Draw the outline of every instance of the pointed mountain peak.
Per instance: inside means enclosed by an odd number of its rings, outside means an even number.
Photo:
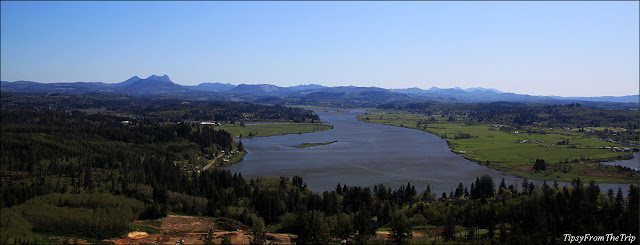
[[[128,85],[139,80],[140,80],[142,79],[137,76],[134,76],[130,78],[125,81],[120,83],[120,85]]]
[[[146,78],[147,80],[151,80],[160,81],[169,82],[173,83],[167,75],[166,74],[162,76],[152,75]]]

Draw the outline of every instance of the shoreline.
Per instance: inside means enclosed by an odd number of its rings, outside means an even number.
[[[282,132],[270,134],[256,134],[254,135],[241,137],[243,134],[235,135],[228,131],[223,128],[219,128],[228,132],[232,135],[233,140],[236,141],[236,144],[240,142],[243,139],[250,139],[256,137],[263,137],[278,136],[292,134],[303,134],[329,130],[334,128],[332,125],[321,123],[301,123],[279,122],[271,122],[273,123],[268,123],[252,125],[246,125],[251,126],[274,125],[282,125],[286,124],[299,125],[305,124],[306,125],[320,126],[323,127],[322,129],[312,128],[310,132]],[[232,157],[227,159],[229,161],[224,163],[224,157],[221,165],[211,166],[206,169],[213,168],[222,168],[230,166],[244,160],[244,156],[248,154],[248,151],[245,149]],[[215,165],[215,161],[221,156],[218,156],[210,165]]]
[[[499,171],[503,174],[516,176],[521,178],[547,181],[570,182],[575,178],[579,178],[585,183],[592,181],[605,184],[640,184],[640,179],[635,180],[627,179],[617,179],[610,175],[610,172],[599,170],[602,169],[612,169],[618,167],[611,165],[603,164],[600,162],[609,162],[617,160],[628,160],[634,158],[633,154],[623,156],[595,159],[584,159],[574,163],[567,163],[568,169],[577,168],[598,168],[600,174],[609,176],[571,176],[571,173],[567,176],[560,176],[567,173],[560,174],[558,171],[550,172],[543,171],[531,173],[517,168],[529,166],[521,163],[511,162],[495,162],[483,161],[472,158],[463,153],[455,151],[452,144],[449,139],[435,133],[425,130],[408,127],[389,124],[369,122],[361,118],[364,114],[356,115],[356,119],[361,122],[405,128],[425,132],[437,136],[446,141],[448,147],[451,152],[477,164],[483,166]],[[556,165],[551,163],[548,165]]]

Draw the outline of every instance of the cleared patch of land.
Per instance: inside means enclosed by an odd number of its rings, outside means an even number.
[[[249,244],[253,237],[252,232],[248,230],[238,229],[231,231],[219,230],[218,219],[207,217],[200,217],[177,215],[169,215],[166,217],[155,220],[143,220],[135,221],[133,227],[133,231],[121,237],[97,242],[101,242],[117,244],[174,244],[184,238],[184,244],[205,244],[205,238],[208,234],[209,229],[213,229],[211,242],[214,244],[221,244],[224,237],[228,237],[232,244]],[[419,244],[440,239],[444,228],[439,226],[415,226],[411,228],[414,241]],[[296,235],[281,233],[266,233],[267,242],[271,244],[293,244],[292,240]],[[374,242],[383,243],[390,240],[390,234],[391,228],[381,228],[376,231],[376,235],[372,238]],[[455,237],[461,237],[466,236],[470,230],[475,228],[467,228],[460,226],[456,226]],[[480,234],[487,234],[487,229],[481,229],[476,231]],[[334,242],[338,243],[342,240],[334,238]]]
[[[335,141],[319,143],[303,143],[299,145],[293,146],[291,147],[298,148],[305,148],[317,146],[326,145],[332,144],[338,142],[337,140]]]
[[[290,134],[300,134],[327,130],[331,129],[331,126],[322,124],[300,123],[275,123],[271,124],[243,125],[245,126],[234,124],[226,124],[218,127],[232,134],[236,138],[261,137]]]
[[[208,233],[209,229],[213,230],[211,241],[215,244],[221,244],[224,237],[228,237],[232,244],[249,244],[253,238],[253,234],[247,230],[238,229],[231,231],[221,230],[216,218],[175,215],[169,215],[161,219],[153,220],[135,221],[133,231],[119,238],[103,241],[115,244],[174,244],[184,238],[184,244],[205,244],[204,240]],[[281,234],[271,233],[266,236],[269,243],[286,244],[292,244],[291,236],[287,234]],[[154,232],[146,232],[152,230]]]
[[[570,181],[578,177],[587,182],[592,180],[596,182],[607,183],[637,183],[638,177],[638,171],[627,171],[614,166],[605,166],[597,162],[631,158],[632,154],[626,146],[620,144],[587,137],[580,133],[568,128],[530,128],[522,130],[507,129],[506,125],[483,124],[466,125],[462,123],[452,122],[445,118],[438,115],[425,115],[392,110],[369,110],[367,114],[357,116],[359,120],[366,122],[417,129],[437,135],[448,140],[447,142],[452,151],[459,154],[468,159],[498,170],[525,178],[564,181]],[[546,171],[533,170],[533,166],[536,159],[544,159],[549,166]]]

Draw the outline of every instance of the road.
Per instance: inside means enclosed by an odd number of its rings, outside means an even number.
[[[225,155],[226,154],[220,154],[208,164],[202,169],[203,171],[208,169],[209,168],[221,157]]]

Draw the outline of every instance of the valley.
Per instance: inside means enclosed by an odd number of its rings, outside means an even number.
[[[595,181],[599,183],[637,183],[638,177],[638,172],[631,169],[599,164],[599,162],[633,158],[632,149],[637,149],[638,145],[629,143],[625,144],[614,143],[589,137],[577,129],[540,127],[524,128],[519,131],[515,129],[504,130],[509,126],[488,123],[482,124],[467,125],[463,122],[455,122],[440,115],[433,115],[429,116],[422,114],[388,110],[371,110],[357,117],[361,121],[408,128],[429,132],[447,140],[447,143],[453,152],[487,167],[498,170],[506,174],[511,174],[524,178],[564,182],[568,182],[578,177],[585,181]],[[534,170],[534,163],[535,159],[543,159],[548,167],[543,170]],[[634,134],[639,134],[636,129]]]
[[[288,244],[354,245],[481,244],[638,244],[640,240],[640,180],[639,1],[77,1],[6,1],[1,1],[0,124],[0,245],[66,244],[261,245]]]
[[[638,201],[637,169],[602,165],[597,162],[629,158],[638,141],[636,111],[576,108],[576,104],[545,106],[526,104],[466,104],[399,102],[380,104],[374,109],[324,108],[313,111],[301,108],[220,101],[194,101],[168,97],[98,94],[32,94],[10,93],[2,95],[2,243],[43,243],[74,242],[85,243],[152,243],[173,244],[185,238],[184,244],[229,243],[274,241],[281,244],[296,243],[385,242],[398,240],[443,243],[450,241],[488,242],[497,239],[513,241],[539,235],[538,231],[522,232],[518,222],[522,216],[555,212],[553,207],[543,205],[542,200],[563,200],[561,216],[575,218],[577,213],[593,212],[597,221],[625,232],[636,227],[630,218],[638,211],[632,208]],[[606,210],[619,210],[614,215],[598,212],[595,206],[573,208],[569,203],[601,203]],[[522,201],[543,209],[516,214],[509,210],[522,207]],[[565,229],[554,228],[540,231],[561,234]],[[536,226],[543,227],[559,221],[539,221]],[[567,226],[574,231],[584,228]]]

